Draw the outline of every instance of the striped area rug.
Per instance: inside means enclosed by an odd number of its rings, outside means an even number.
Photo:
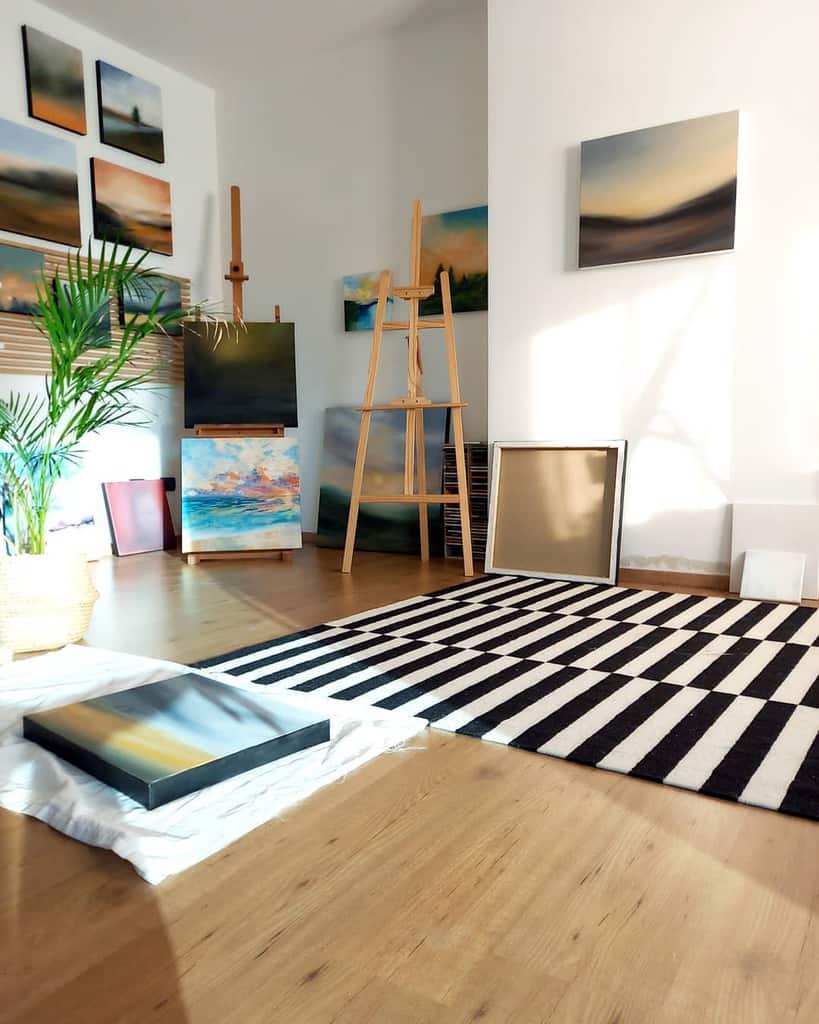
[[[494,576],[486,577],[310,629],[201,663],[244,680],[370,704],[425,718],[435,728],[571,760],[736,801],[819,819],[819,609],[584,584]]]

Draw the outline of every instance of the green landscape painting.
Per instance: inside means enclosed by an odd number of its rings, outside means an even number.
[[[457,211],[432,215],[422,218],[421,284],[434,285],[435,293],[420,303],[420,314],[425,315],[439,315],[443,312],[440,285],[440,273],[445,270],[449,272],[453,313],[486,311],[488,307],[488,206],[481,206]]]

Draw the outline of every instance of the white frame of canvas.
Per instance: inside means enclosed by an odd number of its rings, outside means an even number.
[[[581,583],[615,584],[618,574],[622,525],[622,502],[627,441],[623,439],[581,442],[540,441],[530,442],[492,442],[491,447],[492,461],[485,569],[487,573],[562,580]],[[506,449],[517,449],[521,448],[550,449],[572,449],[577,450],[605,448],[617,450],[617,459],[613,515],[612,538],[608,577],[597,577],[543,572],[534,570],[506,569],[496,565],[494,561],[495,530],[498,507],[498,490],[502,453]]]

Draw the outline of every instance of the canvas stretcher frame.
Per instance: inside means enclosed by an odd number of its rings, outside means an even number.
[[[627,442],[622,439],[582,442],[551,441],[521,442],[496,442],[492,444],[489,513],[485,572],[587,583],[615,584],[617,577],[620,555]],[[501,494],[504,453],[522,451],[535,452],[602,452],[606,454],[606,474],[601,506],[610,501],[610,514],[603,515],[600,521],[610,525],[606,556],[601,562],[599,572],[568,571],[564,568],[551,568],[546,564],[539,564],[535,549],[542,536],[536,532],[539,524],[532,522],[529,508],[514,507],[514,487],[509,488],[510,494]],[[518,543],[525,544],[527,535],[531,538],[533,551],[530,566],[516,564],[522,560],[504,549],[504,537],[511,523]],[[532,477],[533,485],[539,482]]]

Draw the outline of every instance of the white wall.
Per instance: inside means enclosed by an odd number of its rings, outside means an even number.
[[[232,84],[218,93],[217,103],[225,237],[227,185],[242,186],[245,261],[250,280],[245,289],[245,318],[270,320],[274,303],[281,303],[283,318],[296,322],[304,529],[315,530],[324,408],[336,404],[357,404],[363,396],[371,335],[343,331],[342,276],[390,267],[401,283],[407,283],[412,202],[418,195],[429,213],[483,204],[486,200],[486,9],[482,0],[442,17],[430,16],[385,33],[352,41],[301,60],[286,60],[279,50],[268,67],[237,65]],[[478,441],[486,437],[486,313],[469,313],[455,317],[463,395],[471,404],[466,420],[467,436]],[[382,362],[382,398],[395,398],[406,390],[404,338],[396,335]],[[426,388],[429,395],[444,395],[447,386],[442,340],[433,333],[425,341]]]
[[[0,117],[73,141],[77,151],[83,240],[92,235],[92,218],[89,158],[94,156],[171,181],[173,209],[174,257],[153,256],[149,265],[191,279],[194,300],[222,299],[220,226],[218,212],[218,178],[214,95],[212,90],[65,17],[32,0],[3,0],[0,28]],[[28,118],[21,36],[22,24],[28,24],[81,49],[84,55],[88,135],[82,137]],[[162,91],[166,162],[160,165],[100,144],[96,97],[95,60],[105,60],[158,84]],[[100,479],[123,479],[139,476],[179,475],[179,437],[182,426],[181,388],[175,387],[147,397],[145,405],[158,416],[156,430],[110,429],[105,436],[90,441],[89,473]],[[4,394],[10,388],[29,390],[42,387],[43,377],[0,377],[0,388]],[[48,243],[0,232],[0,238],[58,248]]]
[[[729,558],[729,504],[733,501],[816,502],[819,498],[819,402],[819,321],[815,300],[819,231],[819,124],[816,114],[819,7],[814,0],[795,0],[774,10],[768,0],[692,0],[683,6],[663,0],[489,0],[489,177],[490,225],[489,436],[496,440],[627,437],[630,443],[623,551],[624,565],[699,571],[726,571]],[[579,272],[576,267],[579,144],[581,140],[732,109],[741,110],[737,252]]]

